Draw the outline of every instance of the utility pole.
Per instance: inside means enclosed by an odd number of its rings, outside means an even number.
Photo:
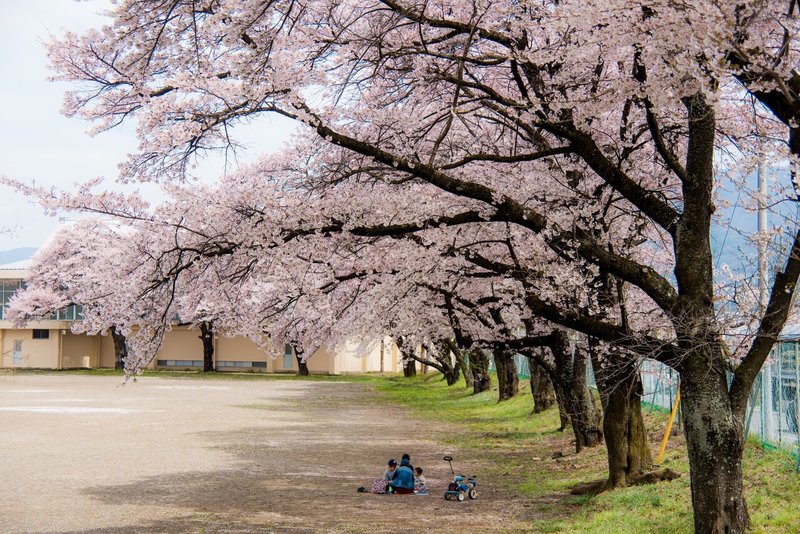
[[[767,192],[766,175],[763,160],[760,160],[757,167],[758,185],[759,196],[758,201],[758,255],[759,287],[759,299],[761,315],[763,318],[768,302],[767,280],[768,274],[768,269],[766,252],[767,240]],[[761,407],[762,421],[762,427],[765,434],[764,438],[772,439],[774,431],[773,411],[772,364],[769,358],[763,368],[762,377],[762,403]]]

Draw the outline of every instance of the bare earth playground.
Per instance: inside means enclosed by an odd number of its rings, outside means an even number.
[[[371,532],[377,530],[400,532],[500,532],[516,532],[507,501],[495,493],[489,480],[481,488],[481,499],[457,504],[444,500],[438,490],[446,486],[451,472],[441,458],[444,453],[459,453],[436,443],[437,430],[376,399],[367,385],[347,382],[260,380],[194,380],[147,377],[122,385],[121,377],[42,374],[38,375],[0,375],[0,484],[5,498],[0,499],[0,532],[91,532],[128,533],[151,532]],[[411,454],[415,465],[424,466],[433,490],[430,496],[387,496],[356,493],[356,489],[382,474],[386,458],[399,457],[404,451]]]

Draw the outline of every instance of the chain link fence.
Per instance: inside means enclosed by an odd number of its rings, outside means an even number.
[[[517,373],[520,379],[530,379],[530,372],[529,361],[527,357],[521,354],[515,354],[513,358],[517,371]],[[496,371],[494,357],[492,353],[488,353],[489,360],[489,364],[488,368],[490,372]],[[468,356],[467,361],[468,363]]]
[[[751,393],[745,421],[746,434],[759,436],[764,442],[785,446],[800,446],[800,435],[798,429],[800,390],[800,340],[795,339],[783,341],[776,345],[758,377]],[[643,403],[671,410],[675,399],[678,383],[678,374],[670,368],[657,362],[647,360],[640,365],[644,389]]]
[[[751,392],[745,423],[747,434],[758,436],[763,442],[784,447],[793,447],[800,451],[800,432],[797,425],[800,420],[800,339],[785,339],[778,343],[772,351],[769,359],[760,373]],[[644,389],[643,404],[650,407],[671,411],[675,401],[679,380],[678,373],[669,367],[651,360],[645,360],[640,367]],[[527,379],[530,375],[528,358],[518,354],[514,357],[520,379]],[[587,369],[587,378],[590,386],[596,387],[590,362]],[[494,360],[490,357],[490,369],[494,370]]]
[[[765,448],[781,448],[791,455],[790,466],[800,473],[800,430],[797,425],[800,420],[800,338],[783,340],[774,347],[768,360],[757,377],[750,395],[745,422],[745,435],[759,438]],[[671,413],[675,403],[679,381],[679,374],[671,368],[653,360],[644,360],[640,366],[643,389],[642,404],[650,409],[662,409]],[[516,353],[514,360],[520,379],[530,379],[529,358]],[[596,388],[591,362],[587,362],[587,382],[590,387]],[[493,355],[489,354],[489,370],[496,371]],[[680,410],[677,416],[676,425],[680,425]],[[729,374],[729,385],[732,378]]]

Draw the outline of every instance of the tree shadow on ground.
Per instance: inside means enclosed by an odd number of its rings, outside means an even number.
[[[479,500],[460,503],[443,500],[443,492],[451,477],[448,465],[442,461],[442,453],[453,453],[430,439],[442,430],[431,428],[430,424],[405,418],[386,406],[328,401],[332,391],[320,387],[322,395],[307,403],[298,404],[291,418],[270,427],[241,428],[235,431],[203,432],[193,436],[227,459],[222,469],[171,473],[147,477],[124,484],[91,486],[82,491],[100,503],[164,510],[161,518],[135,525],[83,531],[119,534],[147,532],[365,532],[390,530],[394,532],[487,532],[512,531],[516,520],[502,491],[491,484],[481,485]],[[381,478],[387,458],[398,458],[403,452],[410,452],[415,465],[423,466],[432,490],[429,496],[357,494],[358,486],[370,487],[373,478]],[[464,461],[464,468],[473,469]]]

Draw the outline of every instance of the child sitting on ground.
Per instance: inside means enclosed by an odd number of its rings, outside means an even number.
[[[388,468],[384,473],[383,480],[387,482],[391,482],[394,478],[394,474],[397,468],[397,461],[391,458],[388,462]]]
[[[425,477],[422,475],[423,471],[419,466],[414,469],[415,475],[414,479],[415,485],[414,493],[422,495],[428,494],[428,489]]]
[[[388,468],[384,473],[383,478],[374,480],[370,492],[373,493],[382,494],[387,493],[387,489],[389,488],[389,483],[393,480],[395,472],[397,468],[397,461],[391,458],[388,462]]]

